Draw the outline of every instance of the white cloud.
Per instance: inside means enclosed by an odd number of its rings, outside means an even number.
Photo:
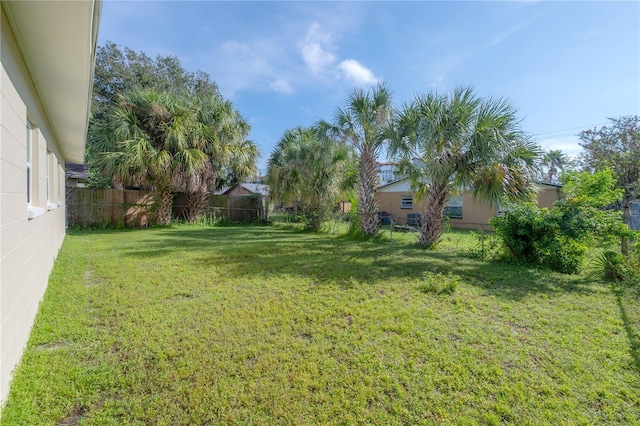
[[[582,152],[582,148],[579,144],[580,140],[577,136],[564,136],[562,137],[554,137],[541,139],[538,143],[544,148],[548,150],[560,150],[564,153],[574,158],[575,158]]]
[[[308,31],[304,40],[298,45],[304,62],[310,71],[314,74],[318,74],[322,72],[329,66],[335,62],[335,56],[329,51],[332,49],[331,42],[331,34],[322,32],[320,26],[317,22],[313,22]]]
[[[372,71],[367,68],[354,59],[348,59],[341,62],[338,67],[345,79],[354,83],[357,85],[372,85],[378,83],[380,79],[375,76]]]
[[[282,78],[279,78],[274,81],[270,83],[269,87],[273,90],[284,94],[290,94],[294,92],[294,88],[292,86],[287,80]]]
[[[233,98],[236,92],[250,89],[263,91],[268,90],[287,94],[294,93],[295,73],[290,60],[279,39],[264,38],[244,41],[228,40],[219,44],[206,56],[210,58],[210,69],[224,96]]]

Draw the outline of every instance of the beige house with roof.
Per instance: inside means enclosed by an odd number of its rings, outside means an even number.
[[[415,192],[411,189],[409,179],[405,178],[379,187],[376,192],[376,198],[381,212],[393,215],[400,223],[414,225],[418,215],[424,211],[424,203],[417,199]],[[476,201],[471,193],[466,192],[459,196],[454,197],[445,205],[445,213],[449,218],[451,226],[458,228],[478,229],[487,228],[489,220],[500,213],[497,208],[491,208]],[[539,206],[549,208],[553,207],[553,203],[561,197],[561,186],[556,184],[538,183],[537,201]]]
[[[54,260],[65,236],[65,162],[83,163],[101,4],[99,0],[79,1],[1,1],[0,148],[0,402],[6,401],[12,372],[20,359],[46,288]]]

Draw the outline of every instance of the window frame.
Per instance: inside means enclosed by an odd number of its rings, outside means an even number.
[[[33,133],[34,127],[30,120],[26,120],[27,137],[26,141],[27,159],[26,163],[27,183],[27,206],[31,208],[33,201],[33,166],[32,162],[33,158]]]
[[[444,215],[451,219],[463,219],[463,205],[464,201],[462,196],[456,196],[447,201],[444,207]]]
[[[413,195],[401,195],[400,202],[400,208],[403,209],[409,210],[413,209]],[[406,201],[408,197],[410,200]]]

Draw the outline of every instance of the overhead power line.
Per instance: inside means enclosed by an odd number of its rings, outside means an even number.
[[[601,124],[596,124],[567,129],[560,130],[556,131],[534,134],[533,136],[539,136],[554,135],[557,137],[567,136],[571,136],[575,135],[574,131],[590,129],[596,127],[602,126],[608,123],[599,123]],[[562,135],[556,135],[560,133]]]

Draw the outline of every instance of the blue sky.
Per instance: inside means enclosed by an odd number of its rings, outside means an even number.
[[[110,41],[151,55],[175,55],[186,69],[207,71],[223,93],[249,121],[253,129],[250,137],[262,150],[258,167],[264,171],[268,156],[285,130],[298,125],[308,126],[320,119],[330,120],[354,88],[367,88],[383,80],[393,92],[394,105],[400,107],[417,95],[435,90],[444,94],[461,84],[473,86],[481,96],[507,97],[518,109],[523,128],[545,148],[560,149],[569,154],[579,153],[578,131],[607,123],[607,118],[640,113],[640,2],[556,2],[536,1],[508,2],[232,2],[107,1],[103,4],[99,44]]]

